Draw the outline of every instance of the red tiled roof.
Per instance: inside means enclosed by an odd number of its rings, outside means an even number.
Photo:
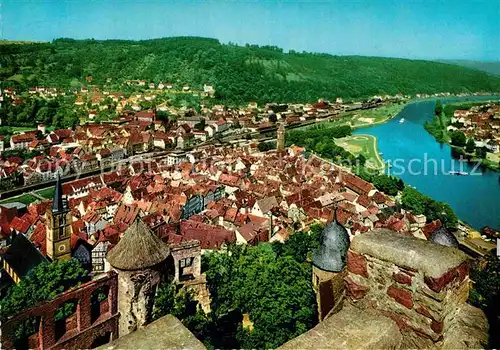
[[[64,139],[70,137],[72,133],[72,130],[70,129],[57,129],[59,130],[54,130],[54,132],[59,138],[60,139]]]
[[[354,202],[356,200],[357,196],[358,195],[348,192],[342,192],[341,194],[346,200],[350,202]]]
[[[138,214],[140,209],[136,206],[129,206],[125,204],[122,204],[117,210],[116,212],[113,220],[115,224],[119,223],[123,223],[127,225],[127,226],[131,224],[134,220]]]
[[[357,201],[357,203],[366,208],[368,208],[372,202],[370,198],[365,194],[358,196]]]
[[[220,248],[223,243],[235,242],[235,237],[234,232],[228,230],[222,227],[196,222],[189,220],[182,220],[180,224],[180,234],[187,240],[196,240],[200,241],[201,247],[203,249],[213,249]]]
[[[14,217],[10,224],[12,229],[13,229],[20,233],[25,234],[26,234],[28,230],[31,226],[31,223],[28,221],[16,216],[17,217]]]
[[[235,175],[225,174],[221,174],[219,178],[219,182],[222,184],[223,184],[235,187],[238,186],[239,181],[240,179],[239,177]]]
[[[344,185],[359,194],[367,194],[373,189],[373,185],[369,182],[365,181],[358,177],[351,174],[346,173],[342,173],[342,178]]]
[[[46,228],[45,224],[41,223],[39,223],[35,228],[34,230],[29,238],[35,246],[36,247],[41,251],[43,255],[46,255]]]
[[[378,204],[381,204],[385,202],[387,198],[384,194],[378,191],[377,192],[376,191],[372,197],[374,201]]]
[[[249,222],[242,226],[237,230],[240,234],[245,240],[249,244],[255,244],[259,242],[268,241],[268,236],[269,230],[267,227],[266,223]]]
[[[425,225],[423,229],[423,232],[427,239],[429,239],[432,233],[440,228],[441,228],[442,224],[440,220],[438,219],[436,220],[431,222]]]
[[[36,136],[32,134],[23,134],[19,135],[14,135],[11,137],[11,141],[14,143],[19,143],[30,142],[36,140]]]

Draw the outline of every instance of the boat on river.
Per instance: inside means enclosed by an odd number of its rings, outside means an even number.
[[[450,175],[465,176],[469,175],[469,173],[468,172],[456,171],[450,171],[449,173]]]
[[[404,117],[403,119],[402,117],[399,121],[399,123],[404,123],[405,121]]]

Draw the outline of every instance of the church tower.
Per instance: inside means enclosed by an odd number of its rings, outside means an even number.
[[[280,123],[280,124],[277,130],[277,148],[278,152],[280,152],[284,150],[285,144],[285,132],[284,123]]]
[[[63,195],[61,182],[58,175],[56,183],[52,207],[51,209],[47,210],[47,218],[46,247],[47,255],[52,261],[59,260],[67,260],[71,259],[71,248],[72,216],[66,199],[63,199]]]

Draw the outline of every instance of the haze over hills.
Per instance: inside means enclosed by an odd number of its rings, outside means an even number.
[[[173,37],[168,38],[139,41],[111,40],[104,41],[88,40],[58,39],[50,43],[40,43],[21,45],[0,43],[0,79],[5,81],[4,85],[19,85],[26,87],[41,85],[61,87],[80,86],[88,74],[93,76],[92,84],[104,84],[107,78],[112,78],[112,83],[120,84],[127,79],[143,79],[156,82],[173,82],[181,85],[188,84],[194,88],[199,88],[208,81],[216,87],[218,98],[228,103],[262,102],[313,101],[320,97],[332,99],[338,96],[345,98],[367,97],[380,94],[453,92],[500,91],[500,78],[469,68],[437,62],[405,59],[353,56],[335,56],[317,53],[299,53],[292,51],[285,53],[279,47],[269,46],[221,44],[217,39],[193,37]]]
[[[437,62],[447,63],[461,66],[478,70],[486,72],[493,75],[500,76],[500,61],[484,61],[462,60],[437,60]]]

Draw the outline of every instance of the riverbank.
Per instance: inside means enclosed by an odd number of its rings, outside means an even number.
[[[464,156],[469,162],[478,164],[477,163],[477,162],[481,163],[482,166],[488,169],[496,172],[500,172],[500,164],[494,162],[488,159],[482,158],[478,158],[474,153],[470,153],[466,152],[464,147],[455,146],[448,142],[447,144],[459,154]],[[487,153],[487,157],[490,155],[496,155],[491,153]]]
[[[336,139],[334,140],[337,145],[343,148],[356,156],[362,154],[366,159],[366,166],[376,170],[383,171],[385,167],[384,163],[378,151],[377,142],[377,138],[371,135],[363,134],[356,134],[358,135],[349,136],[342,138]]]
[[[437,142],[447,144],[454,149],[456,153],[462,155],[470,161],[475,163],[480,162],[482,166],[496,172],[500,172],[500,163],[494,159],[498,159],[498,155],[490,152],[483,151],[483,153],[478,156],[479,149],[477,149],[472,153],[466,151],[465,144],[463,147],[452,144],[452,137],[454,133],[459,133],[462,131],[449,131],[448,128],[452,123],[451,122],[455,110],[462,109],[469,109],[472,107],[491,102],[496,102],[500,101],[496,99],[482,102],[472,101],[464,101],[445,104],[440,115],[434,117],[432,121],[425,122],[424,126],[425,130],[435,138]]]
[[[350,126],[354,129],[369,127],[382,124],[388,122],[396,116],[406,107],[407,103],[405,102],[401,102],[399,103],[392,103],[389,105],[384,105],[377,108],[357,111],[353,112],[347,112],[343,118],[352,117],[353,120],[350,121]]]
[[[457,169],[458,164],[453,155],[454,150],[447,144],[436,142],[435,138],[423,128],[424,123],[434,118],[435,101],[408,103],[404,110],[395,118],[386,123],[369,128],[354,130],[352,135],[369,134],[377,137],[377,146],[383,157],[384,161],[392,164],[391,174],[396,175],[409,185],[437,201],[449,203],[458,216],[478,230],[483,226],[500,227],[500,207],[497,202],[500,197],[500,188],[498,180],[498,173],[491,171],[480,171],[481,176],[453,176],[448,173]],[[465,163],[462,171],[478,173],[473,164]],[[498,97],[476,97],[475,101],[493,99]],[[405,118],[405,123],[399,123],[399,118]],[[445,103],[457,101],[449,99]]]
[[[310,124],[293,129],[301,131],[314,128],[323,127],[349,126],[353,129],[367,128],[385,123],[389,121],[399,114],[406,106],[408,102],[395,103],[385,104],[377,108],[361,110],[342,112],[333,119],[329,118]]]

